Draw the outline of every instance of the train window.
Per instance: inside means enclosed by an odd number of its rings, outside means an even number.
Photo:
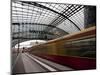
[[[96,58],[96,52],[94,51],[88,51],[82,55],[80,56],[84,57],[87,57]]]

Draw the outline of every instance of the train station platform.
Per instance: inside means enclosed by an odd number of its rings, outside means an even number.
[[[12,6],[12,12],[11,32],[11,37],[12,41],[11,41],[12,61],[12,73],[15,74],[24,74],[46,72],[51,72],[79,70],[85,70],[96,69],[96,6],[81,5],[75,4],[59,3],[41,2],[14,0],[12,2],[11,8]]]
[[[19,53],[19,54],[16,58],[15,62],[11,63],[13,64],[12,70],[13,68],[13,73],[18,74],[28,73],[32,73],[35,72],[33,73],[42,72],[47,72],[62,71],[66,71],[64,70],[68,71],[73,70],[72,68],[65,66],[62,65],[48,60],[42,58],[34,55],[32,55],[28,53]]]

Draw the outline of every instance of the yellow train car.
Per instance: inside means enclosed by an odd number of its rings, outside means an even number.
[[[95,27],[88,28],[76,33],[70,34],[56,39],[49,41],[46,43],[35,46],[32,47],[30,51],[30,53],[37,55],[52,61],[65,65],[69,66],[76,69],[91,69],[96,68],[96,27],[94,26]]]

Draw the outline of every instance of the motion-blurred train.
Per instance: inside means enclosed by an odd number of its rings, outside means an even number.
[[[94,27],[96,26],[92,27],[82,30],[79,32],[67,35],[53,40],[49,41],[46,43],[31,47],[30,49],[30,53],[41,57],[55,62],[63,65],[68,66],[76,70],[92,69],[95,69],[96,67],[96,27]]]

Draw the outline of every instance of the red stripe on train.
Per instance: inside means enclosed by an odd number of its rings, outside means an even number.
[[[91,69],[95,69],[96,67],[96,59],[80,58],[78,57],[62,56],[54,55],[49,55],[43,54],[41,55],[37,54],[39,55],[35,54],[36,55],[41,57],[55,62],[60,64],[65,65],[77,70],[82,70]]]

